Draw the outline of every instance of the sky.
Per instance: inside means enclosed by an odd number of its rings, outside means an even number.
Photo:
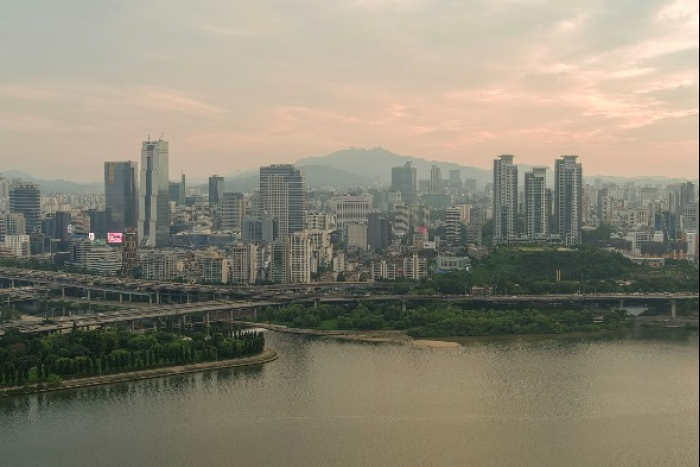
[[[171,179],[183,172],[194,178],[241,171],[272,163],[291,163],[303,157],[324,155],[341,149],[383,147],[395,153],[489,168],[498,154],[515,154],[517,163],[551,166],[561,154],[578,154],[587,175],[698,177],[698,6],[696,0],[264,0],[124,0],[0,1],[0,170],[22,170],[40,178],[100,181],[105,160],[140,160],[141,142],[149,137],[169,140]]]

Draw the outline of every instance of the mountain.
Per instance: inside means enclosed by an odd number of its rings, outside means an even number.
[[[29,174],[20,171],[8,170],[0,173],[2,175],[8,179],[20,179],[24,182],[29,182],[37,184],[42,194],[49,194],[58,192],[66,194],[82,194],[100,192],[104,190],[104,186],[99,183],[88,183],[82,184],[64,180],[46,180],[36,178]]]
[[[325,156],[304,158],[297,161],[295,165],[301,167],[322,165],[341,170],[373,180],[379,180],[387,186],[391,183],[391,169],[409,162],[417,169],[418,179],[429,179],[432,165],[437,165],[441,170],[443,179],[449,179],[449,170],[461,169],[461,176],[463,180],[470,179],[476,179],[480,187],[492,181],[492,171],[475,167],[439,161],[432,161],[420,158],[395,154],[383,148],[361,149],[352,148],[335,152]]]
[[[294,165],[304,171],[307,185],[311,188],[334,187],[348,187],[360,185],[367,185],[373,182],[372,178],[365,175],[353,173],[326,165],[304,165],[296,164]],[[259,173],[257,170],[234,175],[229,175],[225,176],[226,186],[226,191],[250,192],[258,188],[259,184]],[[208,189],[208,186],[202,185],[202,189]]]

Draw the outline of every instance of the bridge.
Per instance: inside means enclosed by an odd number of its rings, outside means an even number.
[[[333,293],[371,292],[387,292],[393,288],[393,284],[384,282],[371,283],[361,282],[347,282],[279,285],[218,285],[186,284],[171,282],[161,282],[137,279],[128,279],[49,271],[44,271],[16,268],[0,267],[0,295],[8,296],[8,290],[23,287],[35,287],[52,292],[59,293],[64,300],[67,293],[86,295],[88,300],[101,295],[103,299],[113,298],[121,303],[135,300],[158,304],[165,303],[187,303],[214,300],[231,300],[252,297],[270,297],[281,293],[294,294]]]
[[[324,304],[399,303],[405,311],[409,303],[427,303],[441,302],[445,303],[504,304],[534,304],[563,305],[581,303],[614,303],[622,310],[625,301],[644,302],[671,302],[671,317],[675,319],[677,301],[698,300],[698,294],[599,294],[579,295],[570,295],[486,296],[402,295],[316,295],[282,296],[267,300],[225,301],[210,301],[186,304],[157,305],[92,314],[82,314],[53,318],[52,322],[40,323],[13,322],[0,324],[0,336],[9,328],[18,328],[25,333],[41,333],[64,332],[77,328],[91,329],[109,327],[116,327],[118,323],[125,323],[134,331],[136,323],[151,322],[156,329],[163,318],[176,318],[178,327],[187,326],[187,319],[192,315],[203,315],[202,326],[208,327],[213,314],[225,316],[226,322],[232,323],[240,316],[256,316],[259,310],[268,306],[277,307],[295,304],[310,304],[317,306]]]

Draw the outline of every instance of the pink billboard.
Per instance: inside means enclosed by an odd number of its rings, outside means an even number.
[[[111,232],[107,234],[107,243],[114,244],[121,244],[123,240],[123,233],[119,232]]]

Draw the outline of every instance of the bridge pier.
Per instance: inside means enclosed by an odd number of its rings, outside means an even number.
[[[210,312],[206,311],[204,315],[204,328],[205,326],[207,337],[210,333]]]
[[[624,300],[621,299],[619,302],[619,306],[618,308],[619,310],[623,310],[624,308]]]
[[[401,303],[401,311],[405,313],[407,309],[407,302],[404,300],[402,300]]]
[[[119,292],[119,303],[122,303],[123,301],[123,296],[122,292]]]
[[[61,287],[61,289],[62,299],[65,300],[65,287]]]
[[[156,293],[156,304],[160,304],[160,294],[157,290]]]
[[[88,303],[91,299],[91,290],[89,289],[87,289],[87,297]]]
[[[131,320],[129,321],[128,322],[128,326],[131,334],[134,334],[135,328],[135,320]]]
[[[320,300],[321,299],[315,298],[314,301],[314,308],[318,308]]]
[[[676,319],[677,313],[677,300],[673,299],[671,301],[671,317],[674,321]]]

